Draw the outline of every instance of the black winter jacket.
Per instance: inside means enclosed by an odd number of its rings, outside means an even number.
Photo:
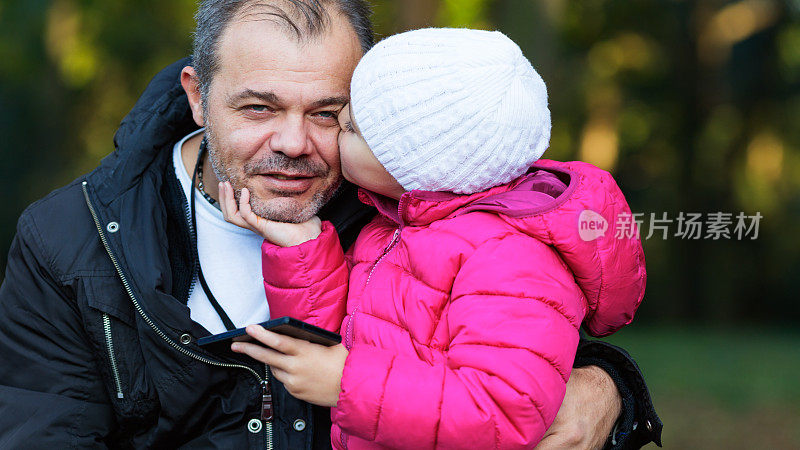
[[[115,150],[97,169],[31,205],[20,218],[0,296],[0,448],[292,448],[329,448],[329,411],[292,398],[278,381],[269,377],[267,368],[243,356],[218,356],[198,347],[196,339],[210,334],[190,318],[187,302],[197,270],[197,257],[188,215],[188,204],[174,173],[171,156],[174,143],[196,128],[179,81],[180,70],[191,61],[182,59],[156,75],[115,136]],[[322,218],[333,222],[346,246],[375,212],[359,203],[350,184],[320,212]],[[261,421],[263,395],[272,395],[273,420]]]

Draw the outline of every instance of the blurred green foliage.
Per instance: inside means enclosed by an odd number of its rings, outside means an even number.
[[[644,241],[649,271],[647,294],[637,320],[644,322],[736,324],[758,322],[791,324],[800,318],[795,282],[800,279],[800,236],[796,231],[800,213],[800,87],[800,2],[769,0],[585,0],[374,0],[376,28],[380,36],[420,26],[465,26],[502,30],[519,44],[548,84],[553,115],[552,145],[545,157],[586,160],[614,172],[634,211],[674,217],[680,212],[763,214],[758,240],[692,240],[652,238]],[[0,274],[18,217],[26,205],[92,168],[113,149],[114,129],[157,70],[190,52],[195,0],[0,0],[0,191],[5,201],[0,216]],[[64,236],[68,239],[70,224],[64,224]]]
[[[711,327],[643,327],[635,323],[608,339],[632,353],[643,371],[655,405],[664,424],[663,441],[665,449],[800,449],[800,386],[797,382],[797,375],[800,371],[800,352],[795,351],[800,334],[797,330],[752,328],[746,327],[736,331]]]

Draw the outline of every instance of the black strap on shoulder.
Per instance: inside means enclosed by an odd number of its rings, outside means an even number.
[[[237,328],[211,292],[205,279],[200,262],[199,255],[199,250],[197,250],[197,233],[195,203],[195,181],[197,177],[198,169],[203,160],[203,157],[207,149],[207,139],[204,137],[199,148],[197,161],[192,178],[190,192],[190,204],[192,227],[194,234],[194,243],[197,255],[198,271],[198,279],[203,290],[212,306],[219,316],[227,330],[233,330]]]

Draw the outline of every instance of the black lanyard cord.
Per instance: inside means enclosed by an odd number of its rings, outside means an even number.
[[[197,162],[195,166],[191,182],[190,195],[190,200],[191,224],[194,231],[194,239],[195,253],[197,258],[198,274],[198,278],[201,286],[209,301],[219,316],[227,330],[233,330],[237,328],[211,292],[204,277],[200,262],[199,251],[197,243],[198,239],[198,234],[196,222],[195,197],[196,197],[195,188],[195,181],[197,177],[198,169],[203,162],[203,158],[207,149],[207,139],[204,137],[199,148]]]

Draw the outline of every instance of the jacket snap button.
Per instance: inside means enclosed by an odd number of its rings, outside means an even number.
[[[119,231],[120,226],[119,225],[117,222],[109,222],[107,226],[107,231],[111,233],[115,233],[118,231]]]
[[[186,345],[187,345],[192,342],[192,336],[186,333],[185,333],[180,336],[180,340],[181,344]]]
[[[255,434],[260,432],[262,429],[262,421],[258,419],[251,419],[248,423],[247,428],[248,426],[248,431]]]
[[[294,421],[293,426],[294,430],[299,432],[303,431],[306,427],[306,425],[305,421],[301,419],[298,419]]]

